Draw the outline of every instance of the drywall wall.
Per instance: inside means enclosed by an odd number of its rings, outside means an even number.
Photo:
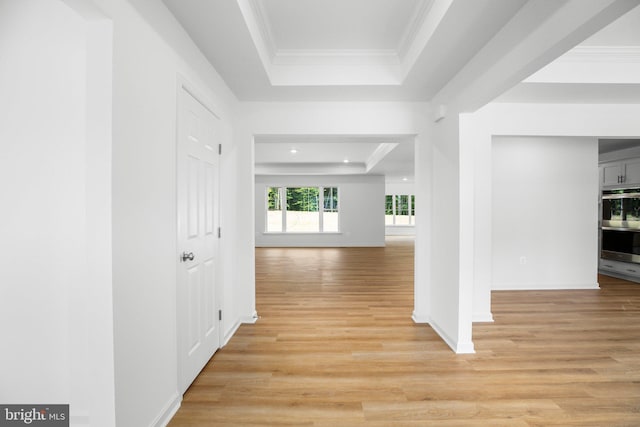
[[[474,121],[484,123],[481,127],[476,126],[468,137],[478,147],[476,151],[474,191],[475,230],[474,243],[475,252],[474,295],[473,310],[490,319],[491,291],[493,284],[493,271],[486,265],[492,265],[492,233],[488,232],[493,224],[492,200],[490,188],[492,183],[491,152],[492,136],[520,136],[567,137],[584,136],[598,138],[638,138],[640,134],[640,124],[637,119],[640,114],[640,105],[636,104],[503,104],[493,103],[472,114]],[[592,263],[597,264],[597,258]],[[597,200],[597,195],[592,196]]]
[[[598,151],[596,138],[564,137],[504,137],[493,137],[492,250],[493,289],[564,289],[597,287],[597,229]]]
[[[94,0],[113,23],[113,207],[113,293],[116,425],[164,425],[179,405],[181,399],[177,385],[176,310],[176,263],[178,251],[176,244],[176,122],[178,83],[185,80],[199,97],[212,106],[221,118],[219,138],[227,150],[220,163],[224,174],[234,170],[227,163],[233,161],[232,116],[230,112],[234,99],[219,77],[160,2],[148,2],[149,12],[144,18],[129,2],[122,0]],[[229,271],[224,261],[223,284],[224,303],[242,304],[236,297],[233,272]],[[225,330],[231,330],[237,322],[242,307],[225,307]],[[229,247],[229,239],[221,241],[221,252],[228,259],[236,256]],[[223,204],[222,219],[231,217],[235,207]],[[233,187],[235,176],[222,176],[222,181]]]
[[[384,176],[352,175],[317,176],[302,176],[258,175],[255,181],[255,225],[256,234],[255,238],[256,246],[335,246],[339,247],[358,246],[384,246]],[[283,187],[310,186],[339,187],[339,233],[265,233],[265,202],[266,188],[275,186]]]
[[[95,104],[96,100],[105,101],[96,91],[97,87],[109,89],[108,69],[98,77],[92,68],[105,59],[90,49],[96,46],[94,41],[110,34],[90,28],[83,17],[62,1],[26,0],[0,3],[0,93],[0,187],[7,206],[0,215],[0,233],[3,243],[0,253],[0,328],[3,339],[0,398],[4,404],[70,403],[70,420],[73,425],[109,426],[114,424],[111,298],[110,293],[110,167],[104,163],[109,157],[110,142],[105,136],[104,120],[110,117],[110,107],[105,111]],[[87,305],[95,302],[100,301],[90,310]],[[101,337],[97,344],[92,341],[95,336]]]
[[[396,194],[400,195],[405,194],[415,194],[415,186],[413,182],[407,182],[405,183],[385,183],[385,194]]]

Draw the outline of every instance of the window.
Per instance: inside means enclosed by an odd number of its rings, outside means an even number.
[[[323,189],[324,206],[323,213],[323,232],[339,232],[338,201],[338,187],[328,187]]]
[[[267,218],[266,227],[267,231],[278,232],[283,232],[282,224],[283,224],[282,218],[283,214],[282,207],[282,193],[280,188],[276,187],[269,187],[267,190]]]
[[[385,195],[385,225],[389,226],[402,225],[400,226],[415,225],[415,195]]]
[[[289,232],[294,233],[299,232],[306,233],[339,232],[339,218],[338,187],[268,187],[266,194],[266,232]]]
[[[320,232],[319,188],[315,187],[295,187],[293,188],[286,188],[286,218],[285,223],[287,232]]]

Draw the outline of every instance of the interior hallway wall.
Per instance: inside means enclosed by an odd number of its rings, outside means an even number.
[[[255,192],[256,246],[270,246],[274,247],[287,246],[308,247],[321,246],[347,247],[354,246],[384,246],[385,242],[384,223],[384,176],[352,175],[312,176],[292,176],[258,175],[256,179]],[[292,187],[297,186],[313,186],[338,187],[339,210],[339,233],[265,233],[265,200],[267,188],[272,186]]]
[[[176,123],[178,86],[184,83],[221,118],[218,138],[225,148],[220,168],[231,176],[222,175],[222,181],[233,187],[236,180],[234,168],[227,163],[233,162],[233,110],[236,100],[218,75],[161,2],[147,2],[144,16],[127,0],[93,0],[113,22],[113,228],[113,270],[116,424],[124,426],[162,425],[168,421],[179,405],[176,330],[176,268],[179,250],[176,246],[177,225],[176,202]],[[230,332],[238,322],[244,301],[235,297],[239,291],[234,274],[224,261],[237,255],[229,247],[234,233],[228,233],[221,241],[225,314],[223,328]],[[236,207],[223,201],[221,219],[229,221]],[[222,226],[234,227],[226,222]]]
[[[640,122],[636,119],[640,114],[640,105],[636,104],[505,104],[493,103],[474,113],[485,122],[484,128],[477,128],[473,139],[482,146],[476,165],[476,181],[484,184],[475,187],[476,230],[491,230],[493,221],[492,198],[486,196],[486,183],[492,181],[491,155],[491,136],[549,137],[558,138],[562,137],[603,138],[611,137],[636,138],[640,135]],[[490,315],[490,297],[494,279],[491,269],[476,269],[474,281],[474,312],[477,306]],[[476,264],[486,259],[486,254],[491,254],[492,246],[492,233],[477,233],[475,237],[475,250]],[[594,267],[597,266],[597,249],[591,257]],[[592,196],[597,202],[597,187]],[[552,270],[546,274],[553,274]]]
[[[596,138],[574,137],[514,137],[502,136],[493,138],[492,245],[493,289],[547,289],[597,288],[598,186],[598,146]]]

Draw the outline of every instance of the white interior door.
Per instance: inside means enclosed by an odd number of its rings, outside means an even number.
[[[220,345],[219,324],[219,310],[217,286],[219,207],[219,147],[217,139],[217,117],[182,87],[179,94],[178,121],[178,163],[177,167],[178,229],[178,259],[177,308],[179,384],[183,394]]]

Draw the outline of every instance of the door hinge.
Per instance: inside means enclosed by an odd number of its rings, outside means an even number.
[[[219,321],[223,320],[222,319],[222,310],[219,310]]]
[[[221,227],[218,227],[218,238],[221,238]]]
[[[219,150],[219,155],[223,154],[222,153],[222,144],[219,144],[219,148],[218,152]]]

